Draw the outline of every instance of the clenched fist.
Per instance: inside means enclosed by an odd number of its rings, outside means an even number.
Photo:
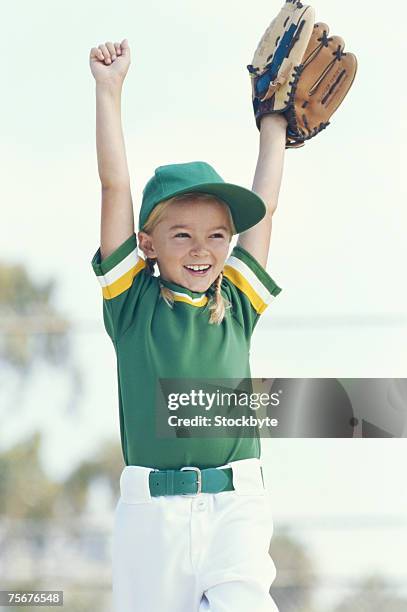
[[[105,83],[113,85],[122,85],[130,64],[130,49],[126,38],[120,43],[107,42],[91,49],[89,60],[91,71],[97,83]]]

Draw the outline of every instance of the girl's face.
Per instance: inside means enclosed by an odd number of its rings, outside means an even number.
[[[140,246],[148,258],[157,258],[160,274],[163,279],[185,287],[197,292],[205,292],[218,276],[222,270],[228,253],[230,241],[232,236],[226,207],[215,201],[186,201],[170,203],[159,222],[154,228],[150,235],[140,231],[138,235]],[[191,266],[204,266],[206,270],[194,271]]]

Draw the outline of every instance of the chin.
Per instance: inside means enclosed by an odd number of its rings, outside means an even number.
[[[190,282],[189,285],[192,291],[205,292],[207,291],[213,282],[214,281],[203,280],[203,279],[199,282]]]

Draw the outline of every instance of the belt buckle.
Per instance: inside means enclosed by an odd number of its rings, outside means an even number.
[[[189,467],[183,467],[179,470],[182,471],[186,471],[188,470],[197,472],[197,492],[195,493],[190,493],[184,495],[193,495],[195,496],[201,493],[202,487],[202,477],[200,468],[191,466],[187,466]]]

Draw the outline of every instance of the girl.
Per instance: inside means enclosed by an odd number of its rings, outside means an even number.
[[[245,611],[268,612],[278,610],[268,592],[276,571],[268,551],[273,529],[270,494],[263,484],[259,437],[197,438],[181,428],[174,437],[157,437],[155,423],[157,383],[163,379],[218,378],[250,378],[249,353],[251,336],[261,313],[281,290],[265,270],[272,226],[272,216],[276,208],[281,181],[285,148],[286,122],[283,116],[269,115],[261,120],[259,155],[252,190],[224,182],[220,175],[206,162],[191,162],[158,167],[144,189],[136,237],[129,177],[121,124],[121,89],[130,64],[130,49],[126,38],[120,43],[107,42],[91,49],[89,66],[96,81],[96,128],[98,167],[102,188],[101,244],[91,262],[102,288],[104,324],[114,346],[117,358],[121,441],[125,466],[120,477],[120,497],[115,510],[113,537],[113,599],[116,612],[199,612]],[[239,233],[238,241],[228,258],[231,238]],[[137,247],[144,253],[144,259],[138,256]],[[153,275],[157,264],[159,276]]]

